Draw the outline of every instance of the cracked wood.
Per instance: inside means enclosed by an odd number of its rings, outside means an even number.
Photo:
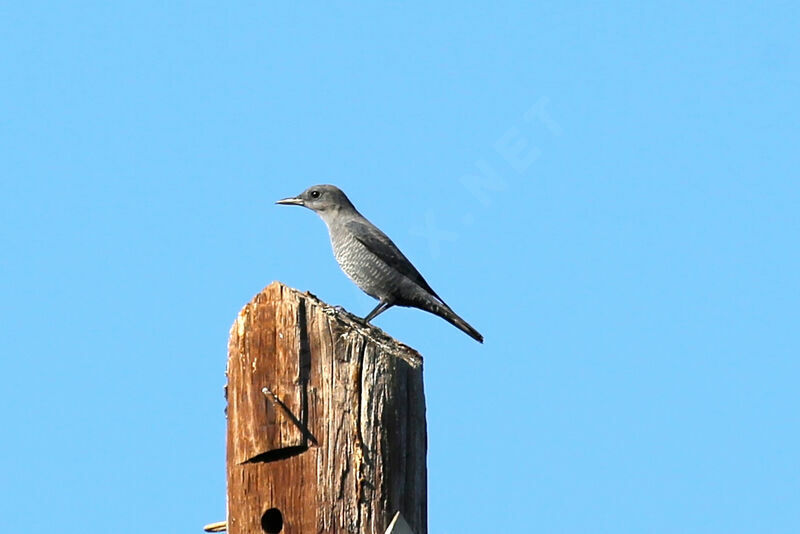
[[[308,293],[301,293],[276,282],[260,293],[242,310],[232,328],[229,343],[227,396],[228,400],[228,531],[232,534],[255,534],[276,528],[274,510],[262,526],[262,517],[268,509],[280,510],[283,534],[343,533],[383,534],[397,511],[401,512],[416,534],[427,534],[426,485],[426,429],[421,357],[416,352],[348,314],[331,308]]]

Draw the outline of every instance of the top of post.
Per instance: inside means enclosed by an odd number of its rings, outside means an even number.
[[[422,356],[414,349],[390,336],[381,329],[372,325],[364,323],[362,319],[340,308],[329,305],[310,292],[302,292],[277,281],[273,281],[250,301],[239,313],[236,322],[232,326],[231,333],[235,328],[240,330],[244,327],[246,315],[255,307],[267,302],[286,301],[304,301],[305,305],[316,307],[331,319],[347,327],[345,335],[357,335],[372,343],[379,345],[383,350],[407,362],[414,367],[420,367],[423,362]]]

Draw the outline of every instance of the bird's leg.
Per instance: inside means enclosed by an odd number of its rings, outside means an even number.
[[[369,323],[373,319],[383,312],[390,308],[394,303],[386,301],[381,301],[364,319],[364,323]]]

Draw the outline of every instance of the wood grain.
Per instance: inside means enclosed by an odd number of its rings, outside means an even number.
[[[243,308],[231,329],[228,360],[228,432],[227,437],[228,531],[232,534],[253,534],[272,531],[290,534],[336,533],[383,534],[395,513],[400,511],[416,534],[427,533],[426,456],[426,426],[421,355],[356,318],[326,305],[309,293],[301,293],[275,281]]]

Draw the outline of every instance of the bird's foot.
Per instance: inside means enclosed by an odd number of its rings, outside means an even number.
[[[368,321],[364,318],[356,316],[353,316],[353,320],[358,323],[369,328],[373,328],[373,325]]]

